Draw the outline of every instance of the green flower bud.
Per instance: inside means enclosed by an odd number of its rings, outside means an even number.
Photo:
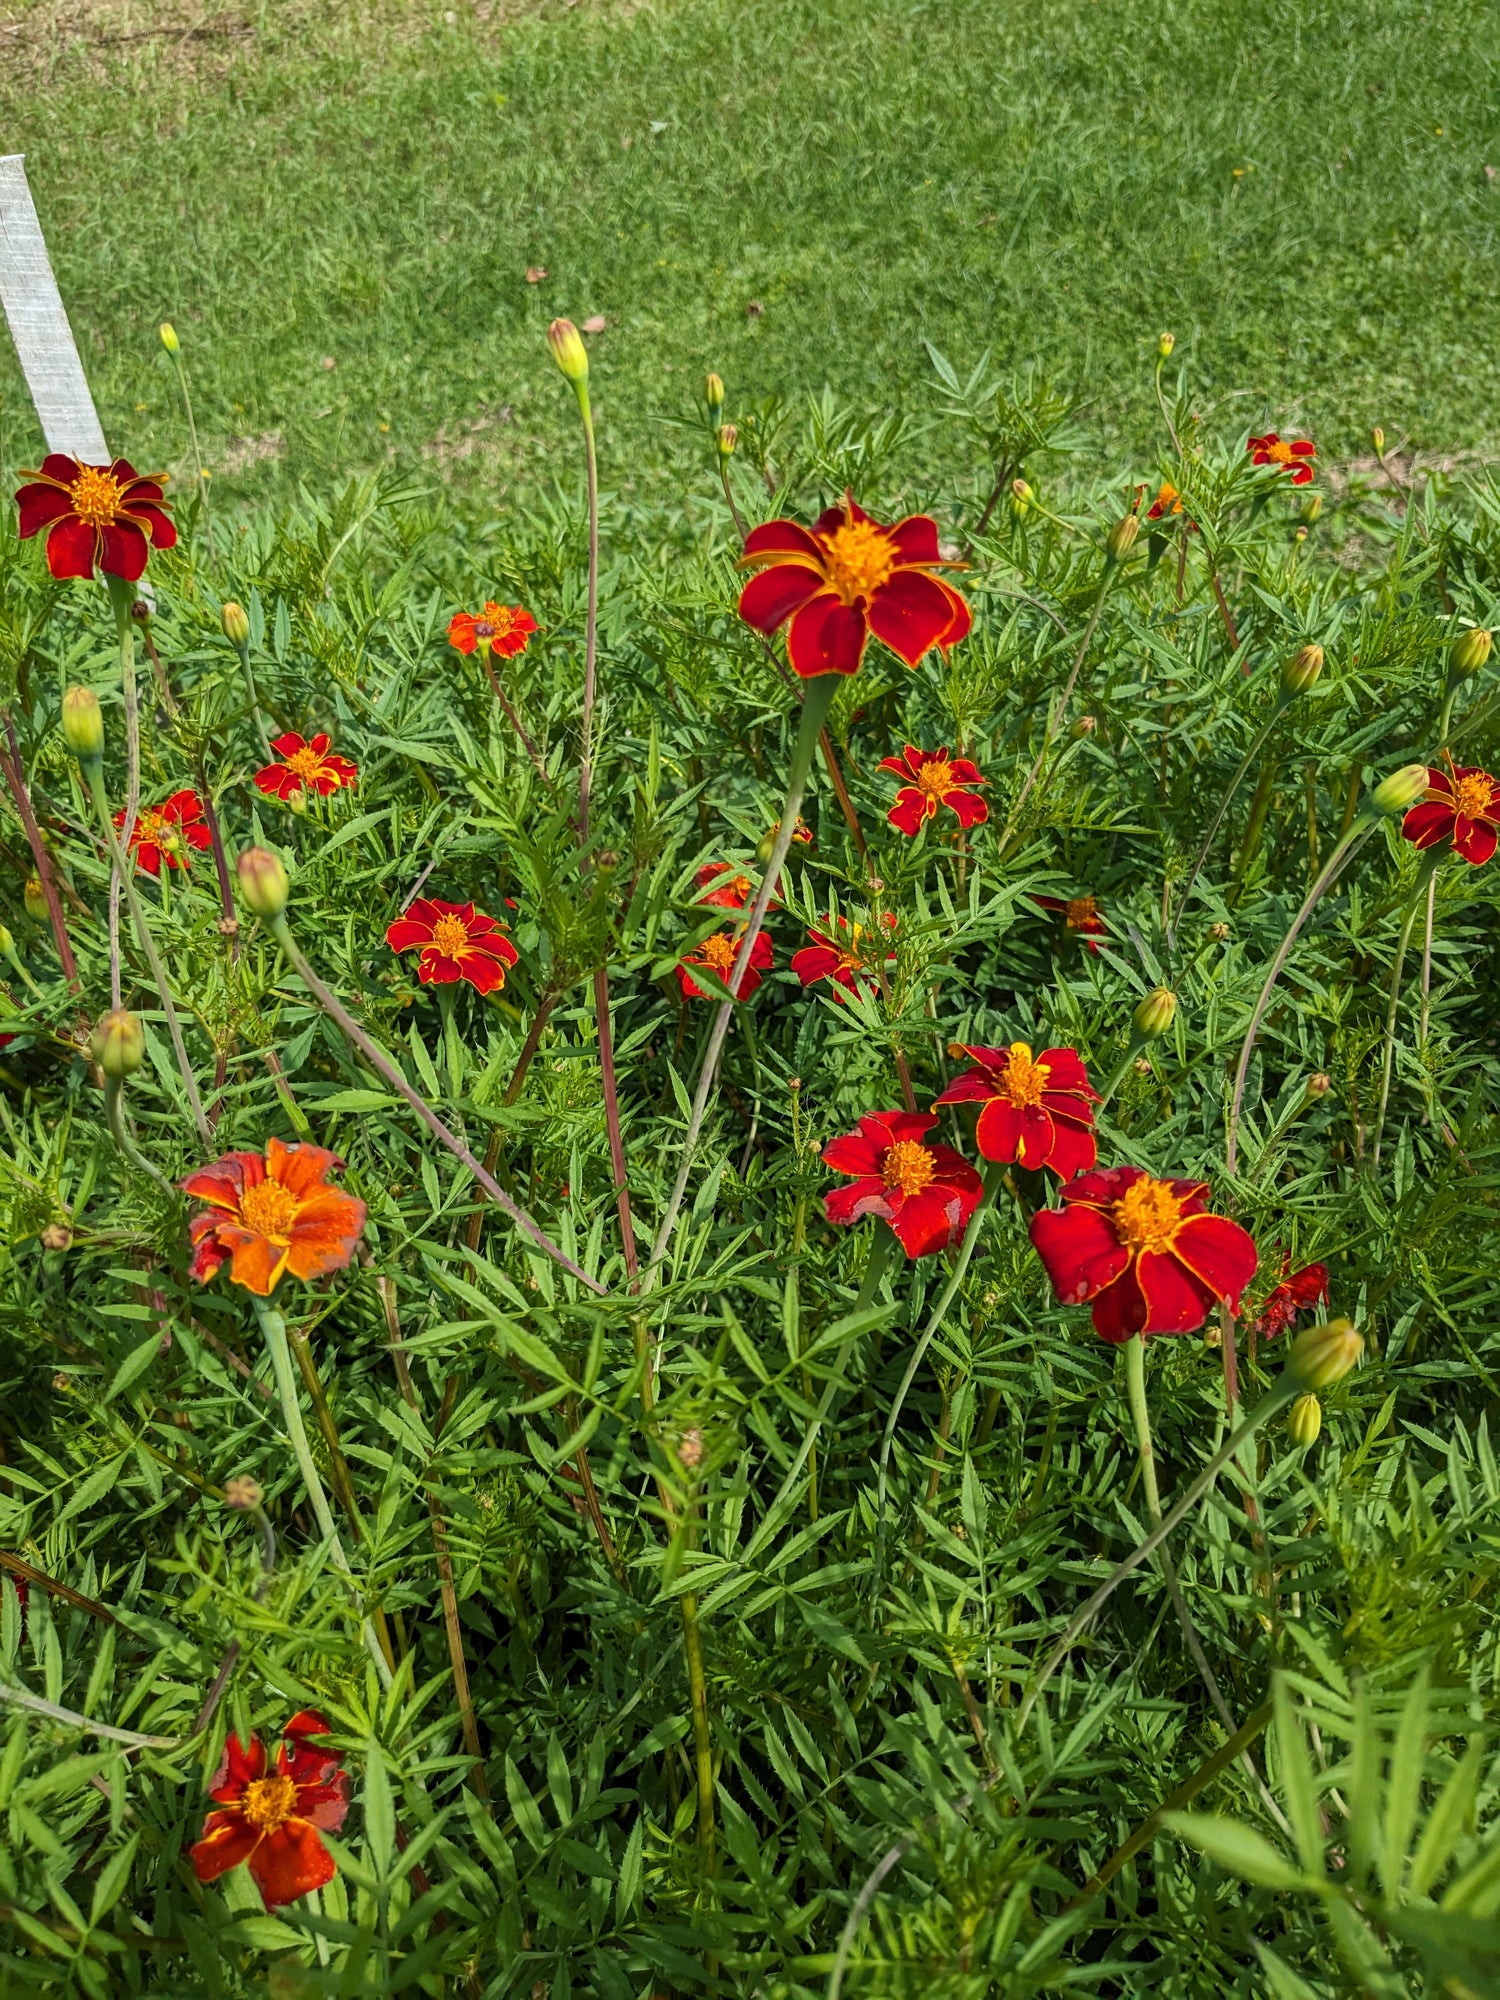
[[[68,688],[63,698],[61,714],[62,731],[69,750],[82,766],[97,765],[102,759],[104,747],[104,728],[101,708],[97,697],[91,689],[79,685]]]
[[[238,602],[231,600],[224,603],[221,610],[221,625],[226,638],[237,650],[248,646],[250,636],[250,625],[247,613]]]
[[[727,463],[737,448],[737,426],[725,424],[718,427],[716,434],[716,446],[721,463]]]
[[[711,415],[716,417],[725,400],[725,388],[722,378],[716,373],[708,373],[705,385],[705,398]]]
[[[242,900],[252,913],[266,919],[274,919],[284,912],[289,896],[289,883],[285,868],[278,856],[263,848],[253,847],[241,851],[236,864]]]
[[[1309,1393],[1301,1396],[1292,1404],[1288,1417],[1287,1428],[1293,1443],[1304,1451],[1317,1441],[1322,1425],[1322,1411],[1318,1396]]]
[[[180,342],[172,323],[163,321],[159,327],[159,336],[164,349],[171,355],[177,355],[180,350]]]
[[[36,922],[46,921],[49,913],[48,903],[43,885],[39,877],[33,876],[26,880],[23,890],[23,903],[27,914]]]
[[[1323,670],[1325,659],[1324,649],[1315,643],[1303,646],[1298,652],[1284,663],[1281,676],[1282,686],[1287,695],[1299,695],[1308,691],[1317,681]]]
[[[1122,562],[1133,547],[1138,535],[1140,523],[1138,518],[1133,512],[1116,522],[1107,535],[1105,544],[1107,558],[1113,565]]]
[[[1357,1365],[1364,1352],[1364,1339],[1348,1319],[1340,1318],[1305,1330],[1294,1339],[1287,1355],[1287,1369],[1307,1390],[1320,1390],[1338,1382]]]
[[[1390,774],[1374,788],[1371,801],[1378,812],[1393,816],[1402,815],[1423,796],[1428,787],[1428,769],[1427,765],[1412,763]]]
[[[1163,331],[1159,337],[1158,346],[1158,353],[1159,359],[1164,360],[1170,357],[1175,347],[1175,335],[1169,331]]]
[[[553,358],[560,370],[569,381],[576,385],[587,380],[589,372],[589,362],[586,348],[576,326],[568,319],[560,318],[552,322],[548,330],[547,339]]]
[[[1321,493],[1314,493],[1304,501],[1301,510],[1301,521],[1308,526],[1315,524],[1320,517],[1323,510],[1323,497]]]
[[[1012,481],[1010,493],[1010,509],[1014,519],[1018,521],[1023,520],[1035,500],[1034,490],[1026,480],[1018,477]]]
[[[1452,647],[1450,657],[1450,673],[1454,682],[1470,677],[1481,669],[1490,657],[1493,642],[1490,630],[1479,628],[1472,628],[1459,635]]]
[[[140,1020],[128,1010],[116,1009],[101,1016],[90,1037],[91,1053],[106,1077],[119,1080],[141,1068],[145,1053],[144,1032]]]
[[[1155,1039],[1166,1033],[1174,1021],[1178,1003],[1175,993],[1164,987],[1157,987],[1143,997],[1136,1007],[1132,1017],[1135,1034],[1146,1039]]]
[[[13,935],[9,929],[4,923],[0,921],[0,956],[10,957],[14,955],[15,948]]]

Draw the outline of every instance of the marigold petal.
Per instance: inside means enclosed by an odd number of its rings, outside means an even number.
[[[276,1181],[300,1198],[322,1188],[329,1172],[344,1165],[342,1159],[332,1151],[307,1142],[288,1143],[273,1135],[268,1140],[264,1158],[267,1177]]]
[[[97,546],[96,530],[70,515],[56,523],[49,532],[46,547],[48,565],[51,575],[58,580],[90,578],[94,574]]]
[[[833,1226],[849,1226],[871,1213],[885,1218],[890,1212],[889,1197],[882,1180],[877,1176],[866,1175],[848,1185],[834,1188],[824,1196],[824,1217]]]
[[[1053,1144],[1045,1164],[1058,1174],[1059,1178],[1066,1183],[1079,1173],[1093,1167],[1097,1159],[1097,1143],[1093,1133],[1086,1125],[1068,1122],[1053,1112]]]
[[[71,499],[68,493],[49,483],[39,483],[22,486],[15,496],[18,507],[18,534],[21,539],[28,539],[53,522],[71,514]]]
[[[421,946],[431,945],[433,924],[409,913],[392,922],[387,928],[386,941],[389,947],[398,953]]]
[[[1085,1065],[1075,1049],[1062,1047],[1043,1049],[1035,1060],[1048,1069],[1047,1091],[1081,1092],[1090,1097],[1098,1097],[1090,1086]]]
[[[936,812],[937,801],[935,796],[908,785],[898,792],[896,800],[887,813],[888,822],[910,837],[914,837]]]
[[[1135,1261],[1135,1279],[1146,1304],[1145,1333],[1176,1334],[1195,1330],[1203,1325],[1214,1303],[1214,1292],[1170,1253],[1143,1252]]]
[[[986,1092],[987,1099],[976,1126],[976,1144],[982,1156],[992,1162],[1014,1162],[1024,1142],[1019,1108],[1005,1098]]]
[[[145,571],[150,547],[145,531],[128,517],[122,516],[100,531],[99,565],[104,572],[129,582],[137,581]]]
[[[178,538],[177,528],[170,516],[160,507],[150,504],[139,504],[133,498],[129,505],[129,519],[139,525],[153,547],[159,550],[167,550],[175,546]],[[152,492],[159,493],[159,489],[148,489]]]
[[[826,946],[809,946],[793,954],[789,966],[804,987],[833,975],[839,966],[840,956],[836,950]]]
[[[917,1194],[891,1201],[890,1226],[901,1242],[908,1258],[915,1259],[954,1246],[961,1240],[967,1219],[964,1201],[945,1185],[935,1184]]]
[[[260,1838],[259,1830],[237,1810],[210,1814],[205,1824],[203,1836],[188,1851],[198,1881],[205,1883],[212,1882],[249,1858]]]
[[[745,539],[744,555],[751,558],[774,559],[793,557],[820,568],[823,560],[823,552],[814,532],[792,520],[780,519],[758,524]],[[835,520],[843,518],[840,511]]]
[[[790,617],[828,588],[821,571],[793,563],[779,563],[749,579],[741,593],[738,609],[740,618],[755,629],[768,634],[776,630]]]
[[[267,1751],[260,1738],[253,1736],[247,1744],[231,1732],[227,1738],[219,1766],[209,1786],[209,1796],[218,1803],[228,1803],[238,1799],[247,1784],[265,1776],[268,1762]]]
[[[231,1247],[231,1280],[260,1297],[269,1296],[285,1268],[287,1252],[269,1242],[264,1236],[227,1222],[219,1229],[220,1242]]]
[[[788,655],[794,671],[802,678],[812,678],[826,673],[853,674],[861,664],[869,633],[866,617],[829,592],[818,596],[793,615],[788,632]]]
[[[916,771],[911,761],[914,753],[909,749],[901,756],[891,754],[879,760],[878,769],[890,772],[909,782],[915,779]],[[914,754],[920,759],[922,753],[918,752]]]
[[[1255,1275],[1259,1255],[1253,1238],[1242,1226],[1226,1217],[1207,1214],[1190,1215],[1180,1223],[1173,1237],[1172,1253],[1217,1297],[1238,1313],[1244,1289]]]
[[[1476,820],[1460,817],[1456,822],[1453,843],[1455,850],[1465,861],[1474,866],[1484,865],[1495,854],[1497,843],[1497,833],[1495,827],[1485,820]]]
[[[954,789],[945,794],[943,802],[957,817],[962,827],[966,828],[986,822],[989,816],[988,804],[975,793]]]
[[[262,1840],[249,1859],[250,1873],[268,1909],[290,1903],[331,1881],[336,1871],[334,1861],[315,1827],[305,1820],[292,1819]]]
[[[975,1067],[964,1072],[950,1083],[933,1101],[936,1106],[968,1102],[988,1103],[995,1095],[995,1084],[992,1072],[985,1067]]]
[[[1056,1210],[1042,1209],[1033,1216],[1030,1226],[1031,1241],[1062,1303],[1079,1304],[1090,1299],[1117,1279],[1130,1261],[1130,1252],[1119,1240],[1107,1219],[1095,1209],[1077,1205]]]
[[[953,595],[940,581],[920,570],[900,570],[873,592],[867,612],[871,632],[913,669],[931,648],[943,640],[953,623]]]
[[[1091,1316],[1095,1331],[1110,1344],[1119,1344],[1143,1330],[1148,1316],[1147,1304],[1137,1281],[1133,1263],[1128,1263],[1119,1275],[1094,1297]]]
[[[878,1175],[890,1142],[883,1136],[875,1138],[861,1132],[834,1137],[823,1147],[821,1157],[826,1165],[838,1172],[855,1176]]]
[[[941,561],[937,525],[933,517],[925,515],[907,516],[886,531],[901,563],[911,565],[935,564]]]

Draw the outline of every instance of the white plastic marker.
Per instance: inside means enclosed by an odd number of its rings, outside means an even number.
[[[111,460],[53,271],[25,172],[23,155],[0,156],[0,298],[49,452],[62,452],[83,462],[101,465]]]

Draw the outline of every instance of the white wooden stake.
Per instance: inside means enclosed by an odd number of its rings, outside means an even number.
[[[25,172],[23,155],[0,156],[0,297],[49,452],[61,452],[85,463],[108,464],[110,457],[52,267]]]

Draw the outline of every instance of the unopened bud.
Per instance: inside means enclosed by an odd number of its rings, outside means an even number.
[[[304,788],[300,785],[292,791],[283,803],[294,813],[300,815],[305,815],[308,809],[307,799]]]
[[[1175,345],[1175,335],[1169,331],[1164,331],[1159,335],[1158,346],[1158,355],[1160,359],[1164,360],[1172,355]]]
[[[13,935],[9,929],[4,923],[0,921],[0,956],[10,957],[14,955],[15,948]]]
[[[1382,427],[1374,426],[1371,432],[1371,440],[1377,457],[1382,457],[1384,453],[1385,435]]]
[[[1379,812],[1393,816],[1402,815],[1423,796],[1429,785],[1429,774],[1427,765],[1412,763],[1390,774],[1374,788],[1371,802]]]
[[[97,697],[91,689],[79,685],[68,688],[62,700],[61,722],[64,739],[71,753],[83,765],[96,765],[102,760],[104,746],[104,728],[101,708]]]
[[[587,351],[577,328],[571,320],[560,318],[552,322],[548,330],[547,339],[552,356],[560,370],[568,380],[576,385],[587,380],[589,367]]]
[[[124,1008],[111,1011],[101,1016],[90,1037],[90,1051],[106,1077],[119,1080],[139,1069],[144,1059],[145,1047],[143,1027],[138,1017]]]
[[[254,915],[273,920],[284,912],[289,894],[289,884],[286,871],[279,857],[264,848],[254,847],[241,851],[236,864],[242,900]]]
[[[1288,695],[1299,695],[1308,691],[1317,681],[1323,670],[1325,658],[1324,649],[1318,644],[1307,644],[1284,663],[1281,676],[1282,687]]]
[[[23,903],[28,916],[38,923],[44,920],[48,917],[48,903],[43,885],[39,877],[32,876],[26,880],[23,890]]]
[[[1305,1094],[1309,1099],[1318,1100],[1328,1095],[1333,1090],[1333,1080],[1327,1072],[1316,1072],[1308,1078],[1305,1087]]]
[[[54,1252],[66,1251],[72,1246],[73,1234],[71,1227],[65,1223],[54,1222],[47,1225],[41,1232],[40,1240],[44,1249]]]
[[[1323,494],[1314,492],[1303,502],[1301,510],[1301,521],[1309,526],[1317,522],[1323,510]]]
[[[701,1432],[698,1428],[693,1427],[684,1431],[679,1442],[677,1454],[680,1462],[686,1470],[695,1470],[703,1459],[703,1442]]]
[[[1365,1342],[1349,1319],[1341,1318],[1304,1330],[1291,1344],[1286,1360],[1287,1369],[1308,1390],[1320,1390],[1338,1382],[1357,1365],[1363,1354]]]
[[[239,603],[231,600],[224,603],[221,612],[222,629],[227,640],[238,649],[247,647],[250,637],[250,625],[247,613]]]
[[[1217,942],[1226,942],[1232,934],[1230,923],[1220,920],[1209,927],[1209,937]]]
[[[716,373],[710,372],[705,381],[705,398],[710,414],[715,416],[722,407],[725,399],[725,388],[722,378]]]
[[[726,463],[734,454],[737,447],[737,426],[730,424],[719,425],[716,434],[716,447],[721,462]]]
[[[259,1482],[251,1475],[236,1475],[226,1480],[224,1488],[224,1499],[227,1506],[237,1511],[248,1511],[259,1507],[263,1500],[263,1490]]]
[[[1450,670],[1452,679],[1456,681],[1467,678],[1478,672],[1488,662],[1492,649],[1492,634],[1488,629],[1472,628],[1460,634],[1453,644],[1450,656]]]
[[[1013,517],[1018,521],[1023,520],[1035,499],[1034,490],[1026,480],[1018,477],[1011,482],[1010,507]]]
[[[1178,1005],[1175,993],[1164,987],[1157,987],[1145,995],[1136,1006],[1132,1018],[1134,1030],[1140,1036],[1147,1039],[1155,1039],[1166,1033],[1174,1021]]]
[[[1083,739],[1093,734],[1097,728],[1096,718],[1092,715],[1083,715],[1075,719],[1071,727],[1070,733],[1075,740]]]
[[[1123,561],[1135,544],[1139,531],[1139,518],[1132,512],[1121,518],[1109,531],[1105,545],[1107,558],[1113,565]]]
[[[1316,1442],[1322,1428],[1322,1410],[1318,1396],[1304,1393],[1293,1403],[1288,1415],[1287,1426],[1292,1442],[1305,1451]]]
[[[153,605],[144,597],[138,597],[131,603],[130,614],[133,621],[143,626],[149,625],[153,615]]]
[[[180,349],[180,344],[178,336],[172,323],[163,321],[159,327],[159,336],[163,347],[170,355],[177,355]]]

